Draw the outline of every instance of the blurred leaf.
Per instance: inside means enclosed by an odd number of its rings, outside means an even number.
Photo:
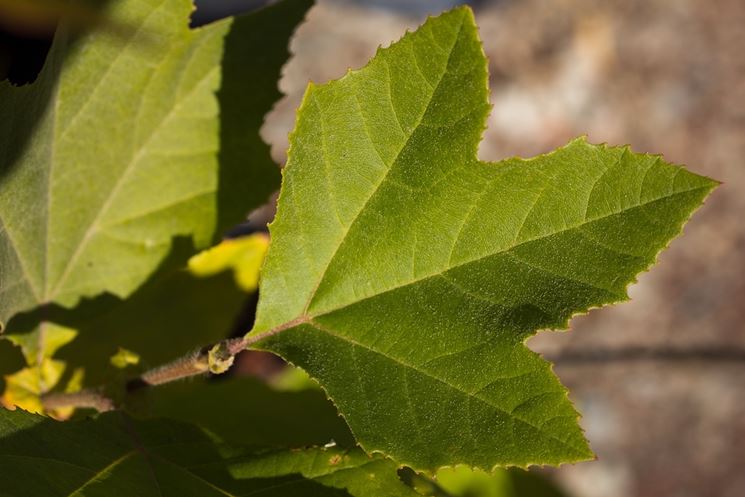
[[[28,365],[38,365],[42,359],[53,357],[56,352],[63,346],[74,340],[78,333],[75,330],[59,326],[49,325],[38,332],[44,335],[44,341],[37,341],[34,336],[26,335],[8,335],[7,339],[19,347],[22,351]]]
[[[490,474],[480,470],[476,470],[463,466],[441,468],[436,475],[436,481],[443,490],[453,497],[564,497],[565,494],[553,485],[544,477],[521,469],[497,470]]]
[[[122,347],[119,347],[117,353],[113,355],[110,359],[110,363],[115,367],[122,369],[126,368],[130,366],[139,364],[140,360],[140,355]]]
[[[566,495],[541,474],[533,471],[526,471],[519,468],[503,469],[496,469],[491,473],[461,465],[441,468],[437,471],[434,479],[406,467],[399,470],[400,478],[408,485],[416,490],[421,495],[429,497],[565,497]]]
[[[2,398],[6,389],[6,378],[7,376],[19,371],[25,367],[26,363],[20,348],[16,346],[9,341],[0,339],[0,393],[0,404],[2,404]],[[9,408],[14,406],[5,406]]]
[[[309,376],[305,371],[300,368],[289,365],[268,379],[268,384],[274,389],[278,391],[293,392],[311,389],[320,390],[318,383]]]
[[[60,350],[55,356],[71,366],[85,368],[87,387],[115,383],[138,372],[177,358],[188,351],[225,338],[229,333],[235,318],[248,296],[236,287],[230,272],[207,278],[197,278],[185,271],[176,271],[148,282],[127,299],[123,301],[108,295],[91,300],[85,300],[74,310],[52,307],[17,316],[9,324],[9,336],[16,340],[43,343],[44,335],[39,330],[57,323],[78,331],[78,337]],[[121,347],[138,355],[140,360],[124,371],[112,365],[111,358],[118,353]]]
[[[106,413],[93,420],[60,423],[19,410],[11,411],[0,409],[0,459],[3,475],[13,475],[3,479],[2,493],[19,497],[33,497],[57,495],[188,496],[201,497],[235,495],[250,495],[270,497],[335,497],[339,496],[372,497],[411,497],[415,494],[397,478],[395,464],[379,457],[369,457],[359,450],[318,449],[274,451],[232,448],[212,439],[196,427],[170,420],[138,421],[119,413]]]
[[[365,451],[382,453],[418,470],[433,472],[443,465],[466,464],[488,470],[496,466],[554,464],[591,459],[592,453],[577,422],[578,414],[548,363],[524,345],[540,329],[565,329],[571,316],[603,305],[627,300],[626,287],[653,262],[717,183],[649,155],[632,153],[628,147],[595,146],[580,138],[551,153],[530,159],[511,158],[498,163],[481,163],[476,153],[489,110],[487,65],[471,10],[464,6],[427,21],[420,29],[377,53],[367,66],[323,86],[308,85],[291,139],[276,218],[271,227],[272,241],[262,275],[256,325],[247,338],[258,348],[273,351],[306,371],[325,388]]]
[[[194,256],[188,262],[188,267],[191,273],[201,277],[214,275],[229,269],[233,270],[237,286],[248,293],[257,289],[260,269],[267,251],[269,243],[268,236],[261,233],[251,235],[232,239],[226,239],[217,245]]]
[[[360,448],[347,451],[317,448],[288,452],[277,452],[258,458],[247,458],[243,461],[235,461],[230,463],[229,470],[236,483],[226,487],[233,495],[263,495],[249,479],[260,477],[285,475],[291,473],[298,473],[304,477],[329,487],[346,490],[351,496],[368,497],[417,497],[416,492],[401,482],[397,475],[397,464],[378,455],[369,457]],[[290,483],[284,488],[265,495],[281,497],[306,495],[295,492]],[[204,468],[202,475],[210,475],[211,468]]]

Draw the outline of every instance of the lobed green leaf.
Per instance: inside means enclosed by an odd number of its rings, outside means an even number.
[[[276,218],[271,227],[272,242],[262,277],[257,323],[247,339],[257,347],[276,352],[316,378],[336,404],[362,447],[371,452],[382,452],[415,469],[432,471],[443,465],[465,464],[489,470],[496,466],[550,464],[586,460],[592,456],[566,392],[547,363],[523,344],[537,330],[566,328],[571,315],[627,299],[626,287],[652,263],[717,183],[653,156],[633,153],[626,147],[595,146],[581,138],[552,153],[527,160],[514,157],[497,163],[480,163],[476,152],[488,112],[487,66],[471,11],[464,6],[432,19],[390,47],[379,51],[366,67],[323,86],[309,85],[293,132]]]

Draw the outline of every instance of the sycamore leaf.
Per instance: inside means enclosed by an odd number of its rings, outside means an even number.
[[[228,471],[233,479],[226,487],[233,495],[263,495],[281,497],[307,495],[301,491],[309,480],[330,488],[345,490],[350,496],[369,497],[418,497],[416,492],[401,481],[398,477],[396,463],[378,456],[369,457],[360,449],[346,451],[335,449],[307,449],[303,451],[280,452],[243,460],[231,461]],[[285,478],[281,488],[271,487],[263,493],[257,490],[257,485],[251,480],[266,477]],[[201,468],[202,477],[210,477],[215,469],[220,470],[219,466]],[[298,474],[306,480],[286,479],[288,474]],[[347,495],[343,494],[320,492],[318,496],[335,495]],[[267,484],[262,482],[260,489],[267,488]]]
[[[488,112],[487,66],[471,11],[464,6],[437,17],[375,56],[367,66],[325,86],[309,85],[293,132],[276,218],[271,227],[272,242],[262,274],[257,322],[248,343],[277,353],[306,370],[327,391],[364,449],[388,455],[421,471],[461,463],[486,469],[507,465],[553,464],[590,459],[592,454],[577,422],[578,415],[549,365],[523,343],[539,329],[565,329],[572,314],[627,299],[626,286],[651,264],[716,184],[656,157],[632,153],[630,149],[591,145],[581,138],[554,152],[528,160],[517,158],[487,164],[477,160],[477,148]]]
[[[108,413],[91,420],[60,423],[19,410],[11,411],[0,409],[0,493],[19,497],[93,495],[225,497],[231,495],[250,495],[258,497],[337,497],[347,496],[364,497],[415,497],[415,492],[398,479],[395,463],[380,457],[369,457],[359,450],[317,449],[274,451],[228,447],[194,426],[168,420],[138,421],[119,413]]]
[[[117,36],[97,30],[72,41],[60,27],[42,74],[32,86],[16,87],[0,82],[0,326],[16,313],[48,302],[72,307],[82,296],[92,297],[106,291],[122,298],[132,293],[167,258],[175,236],[188,238],[195,247],[204,247],[229,226],[241,220],[250,209],[263,203],[277,184],[278,172],[258,134],[264,115],[279,96],[276,84],[281,66],[286,60],[288,38],[310,5],[310,0],[287,0],[247,16],[223,20],[198,29],[187,28],[193,6],[191,0],[124,0],[111,3],[105,12],[107,19],[133,28]]]
[[[9,365],[2,370],[5,386],[1,389],[0,402],[8,407],[17,406],[32,412],[43,412],[39,396],[54,390],[69,389],[70,383],[62,383],[65,373],[73,369],[85,386],[98,387],[104,384],[120,383],[137,372],[175,359],[188,350],[222,339],[230,333],[235,318],[246,301],[246,282],[256,282],[268,241],[264,235],[252,235],[229,241],[226,258],[225,241],[195,256],[200,261],[196,269],[173,271],[153,277],[128,298],[122,301],[107,295],[91,300],[86,300],[71,310],[52,305],[17,315],[9,323],[4,337],[19,346],[24,353],[27,367]],[[69,413],[56,410],[55,417],[66,417]],[[119,370],[128,368],[124,374]]]

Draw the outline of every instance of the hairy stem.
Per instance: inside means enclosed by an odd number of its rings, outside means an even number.
[[[151,369],[127,384],[127,391],[132,391],[149,386],[155,386],[206,373],[221,374],[228,370],[232,365],[237,354],[263,339],[277,334],[285,330],[309,321],[310,317],[303,316],[262,333],[247,337],[234,338],[221,341],[214,345],[205,347],[157,368]]]
[[[201,351],[192,352],[171,362],[145,372],[138,378],[141,382],[153,386],[160,385],[188,377],[205,373],[209,370],[207,354]]]
[[[223,373],[232,366],[235,355],[246,348],[247,344],[244,338],[234,338],[225,340],[190,353],[171,362],[143,373],[140,377],[130,381],[127,385],[127,390],[132,391],[147,386],[155,386],[164,384],[190,377],[207,373],[219,374]]]
[[[83,390],[83,391],[71,393],[52,393],[41,396],[41,403],[45,410],[65,408],[89,408],[94,409],[100,412],[105,412],[113,410],[115,406],[112,400],[100,393],[90,390]]]

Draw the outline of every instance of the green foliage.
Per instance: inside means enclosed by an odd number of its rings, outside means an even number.
[[[513,158],[494,164],[480,163],[475,155],[488,111],[487,66],[470,9],[460,8],[431,20],[387,49],[380,50],[368,66],[328,85],[308,87],[293,134],[276,219],[271,227],[272,243],[263,273],[257,323],[248,339],[300,366],[320,382],[342,413],[361,446],[369,452],[381,452],[417,469],[433,471],[440,466],[461,463],[490,470],[495,466],[564,463],[593,457],[577,422],[577,414],[549,365],[523,343],[539,329],[565,329],[571,316],[601,305],[627,300],[626,288],[639,272],[646,270],[716,183],[665,162],[660,157],[632,153],[629,149],[590,145],[581,138],[554,152],[528,160]]]
[[[199,381],[134,391],[138,374],[226,336],[256,285],[268,241],[264,234],[225,242],[190,259],[196,249],[210,245],[276,188],[279,176],[257,131],[278,94],[276,84],[290,34],[310,6],[309,0],[285,0],[252,14],[189,30],[190,0],[115,0],[103,11],[107,22],[127,29],[73,35],[62,26],[38,81],[23,88],[0,83],[0,320],[10,341],[0,340],[0,370],[6,381],[2,402],[44,411],[44,394],[101,385],[105,394],[118,387],[117,403],[126,409],[89,420],[60,423],[22,411],[0,410],[0,495],[207,495],[388,496],[491,497],[561,495],[528,472],[493,468],[574,462],[593,457],[577,421],[578,415],[548,363],[524,345],[538,330],[566,328],[572,315],[627,299],[626,287],[651,265],[717,183],[654,156],[634,153],[627,147],[592,146],[582,137],[547,155],[484,164],[476,155],[489,110],[487,66],[471,11],[461,7],[433,19],[376,55],[367,66],[325,86],[310,85],[297,115],[266,263],[262,270],[256,323],[247,337],[217,345],[223,364],[234,361],[227,343],[269,350],[303,368],[323,389],[297,369],[275,381],[275,389],[254,379]],[[50,412],[60,418],[71,415],[64,407]]]
[[[42,74],[34,85],[17,88],[0,82],[0,140],[4,145],[0,169],[0,317],[6,336],[23,344],[30,370],[15,379],[27,383],[17,394],[24,391],[35,397],[65,383],[58,383],[66,365],[82,368],[85,384],[96,386],[125,376],[110,366],[110,358],[122,346],[142,356],[139,368],[130,368],[125,375],[176,358],[190,349],[224,338],[246,298],[225,275],[199,280],[182,270],[195,246],[203,246],[263,202],[278,185],[278,170],[258,133],[264,115],[279,96],[276,79],[287,56],[287,41],[311,4],[306,0],[285,1],[260,11],[189,31],[190,0],[168,0],[158,3],[130,0],[114,2],[106,17],[129,26],[126,39],[99,30],[71,42],[61,29]],[[253,286],[265,249],[265,239],[253,237],[261,250],[243,249],[245,271],[236,271],[236,278],[243,287]],[[76,331],[78,338],[59,352],[65,362],[52,362],[48,335],[58,324]],[[54,364],[53,381],[43,381],[45,363]],[[20,405],[33,410],[41,409],[31,396]],[[65,307],[88,295],[71,310]]]
[[[23,347],[29,366],[36,366],[35,360],[40,354],[50,358],[54,356],[65,364],[85,371],[83,385],[92,386],[113,382],[179,357],[187,351],[224,338],[231,329],[236,315],[247,300],[246,288],[239,288],[241,280],[255,281],[266,250],[266,238],[259,234],[226,241],[192,258],[201,262],[200,270],[181,270],[164,272],[147,281],[125,300],[106,295],[84,301],[73,310],[50,306],[16,316],[9,324],[6,337]],[[52,349],[49,330],[60,325],[75,332],[75,339]],[[112,359],[123,347],[139,358],[123,372],[112,366]],[[233,259],[224,259],[226,245]],[[47,392],[49,388],[39,390],[36,394]],[[29,404],[18,404],[30,410]],[[205,271],[203,266],[209,266],[210,271]]]
[[[220,274],[207,278],[198,278],[185,271],[174,271],[147,282],[127,299],[123,300],[107,295],[84,301],[73,311],[58,307],[40,309],[30,313],[19,315],[9,323],[9,339],[25,344],[26,356],[32,359],[38,353],[39,347],[71,366],[83,368],[86,372],[84,385],[96,386],[123,378],[174,359],[193,349],[224,338],[232,326],[235,317],[247,299],[246,294],[238,289],[230,272]],[[50,351],[47,329],[60,325],[77,332],[76,339],[59,348],[59,352]],[[123,370],[111,366],[111,357],[118,353],[120,346],[141,356],[139,363]]]
[[[490,473],[470,468],[462,465],[451,467],[443,467],[437,471],[435,478],[431,479],[408,468],[399,469],[400,478],[422,495],[433,497],[565,497],[563,493],[545,477],[541,473],[514,468],[508,469],[496,469]]]
[[[112,2],[106,18],[130,27],[124,38],[98,30],[73,41],[60,28],[43,72],[33,85],[18,88],[0,82],[0,141],[3,145],[0,176],[0,324],[5,324],[15,313],[52,302],[68,306],[106,291],[125,298],[147,279],[171,252],[173,237],[187,237],[195,247],[204,247],[253,208],[263,203],[277,186],[278,172],[258,134],[264,115],[279,96],[275,83],[287,54],[287,39],[310,5],[306,0],[284,2],[258,13],[190,30],[187,26],[192,7],[190,0],[129,0]]]
[[[414,491],[399,480],[393,463],[380,457],[369,457],[358,449],[350,451],[318,448],[299,451],[274,451],[263,449],[230,447],[194,426],[174,421],[138,421],[120,413],[104,414],[93,420],[59,423],[30,413],[0,409],[0,465],[3,477],[0,494],[21,497],[75,495],[98,496],[122,495],[141,496],[200,496],[250,495],[272,497],[296,496],[333,497],[351,496],[358,497],[416,497]]]

